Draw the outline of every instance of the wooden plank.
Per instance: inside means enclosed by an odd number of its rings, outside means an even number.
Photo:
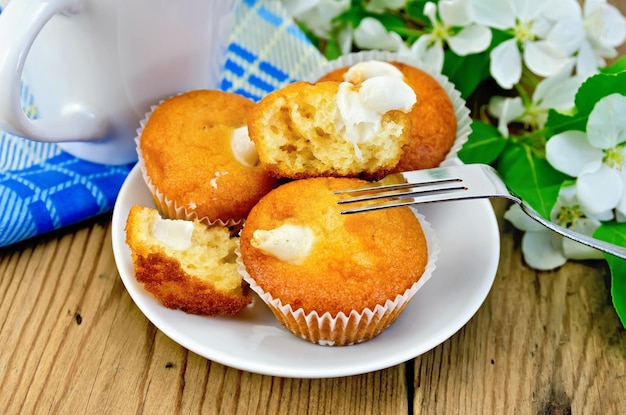
[[[502,256],[495,283],[485,303],[471,321],[447,342],[415,360],[415,386],[414,413],[444,414],[453,413],[590,414],[623,414],[626,404],[626,335],[611,304],[608,271],[603,261],[570,262],[558,270],[551,272],[537,272],[524,265],[519,248],[521,233],[502,221]]]

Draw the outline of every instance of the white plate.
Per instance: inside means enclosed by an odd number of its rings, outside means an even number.
[[[416,295],[396,322],[379,336],[362,344],[343,347],[329,347],[310,344],[289,333],[280,325],[266,306],[258,301],[235,317],[203,317],[165,308],[136,281],[129,249],[125,243],[125,221],[132,205],[155,207],[139,169],[135,167],[123,185],[113,212],[112,235],[114,254],[121,278],[133,300],[146,317],[161,331],[180,345],[206,358],[234,368],[266,375],[301,378],[323,378],[361,374],[393,366],[411,359],[428,351],[443,342],[459,330],[475,313],[484,301],[492,285],[498,265],[500,244],[498,226],[490,202],[485,200],[440,203],[420,206],[419,210],[431,224],[439,239],[441,250],[434,275]]]

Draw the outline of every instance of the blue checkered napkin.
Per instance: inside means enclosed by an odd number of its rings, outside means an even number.
[[[64,152],[54,144],[33,142],[0,131],[0,246],[4,246],[82,221],[111,210],[123,182],[133,166],[103,166],[78,159]],[[268,93],[295,80],[300,79],[326,61],[287,15],[278,0],[242,0],[238,6],[235,26],[227,54],[221,89],[243,95],[257,101]],[[33,118],[37,116],[36,99],[23,84],[22,89],[22,102],[27,114]]]
[[[268,93],[293,81],[302,79],[310,72],[326,62],[324,58],[287,15],[279,0],[243,0],[238,7],[236,22],[228,51],[221,88],[226,91],[237,93],[257,101]]]

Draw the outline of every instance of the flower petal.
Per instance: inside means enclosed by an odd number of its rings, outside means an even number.
[[[595,105],[589,116],[587,124],[587,131],[589,143],[596,148],[605,149],[611,148],[622,142],[626,141],[626,97],[618,93],[614,93],[599,100]]]
[[[575,96],[581,84],[585,81],[586,77],[579,75],[565,78],[559,77],[554,77],[546,78],[538,84],[533,96],[533,100],[537,103],[538,107],[544,109],[569,110],[575,106]]]
[[[562,251],[560,242],[562,237],[549,230],[545,229],[541,232],[526,232],[522,238],[522,253],[527,264],[534,269],[543,270],[551,270],[559,267],[565,264],[567,260]]]
[[[521,1],[517,0],[511,2],[514,12],[518,19],[522,21],[528,21],[535,20],[543,11],[547,5],[545,0],[525,0]]]
[[[380,21],[371,17],[367,17],[362,19],[359,25],[354,31],[353,35],[355,45],[362,49],[377,49],[393,51],[398,50],[403,42],[400,38],[398,42],[399,35],[393,36],[394,33],[389,33]]]
[[[562,19],[576,18],[576,17],[580,18],[582,16],[582,12],[580,4],[575,0],[550,0],[550,7],[545,8],[542,13],[547,19],[557,22]]]
[[[348,24],[346,27],[342,28],[337,35],[337,40],[342,54],[346,54],[352,51],[352,45],[354,38],[354,30],[352,24]],[[405,49],[407,47],[404,45]]]
[[[508,124],[524,114],[525,110],[522,99],[519,97],[512,98],[495,96],[490,100],[488,109],[491,114],[499,118],[498,123],[498,129],[503,137],[508,137],[509,133]]]
[[[597,171],[582,174],[578,179],[576,183],[576,189],[581,206],[583,210],[591,213],[602,212],[615,208],[621,200],[623,191],[623,182],[618,171],[603,164]]]
[[[444,54],[443,47],[437,42],[431,45],[433,39],[432,35],[422,35],[414,42],[410,49],[410,53],[415,56],[438,73],[442,71],[444,59]]]
[[[547,230],[545,227],[530,217],[521,210],[520,206],[516,204],[512,204],[507,210],[504,214],[504,218],[510,222],[518,229],[528,232],[539,232]]]
[[[586,36],[582,19],[578,15],[576,18],[562,19],[556,22],[547,35],[546,40],[558,46],[558,49],[563,51],[566,55],[570,55],[579,49]]]
[[[584,76],[590,76],[596,74],[598,71],[598,67],[601,66],[601,61],[596,55],[590,43],[586,40],[582,42],[577,57],[576,68],[577,74]]]
[[[437,24],[437,8],[436,3],[428,1],[424,6],[424,7],[423,11],[424,15],[428,17],[433,27]]]
[[[565,256],[569,259],[579,260],[600,259],[604,258],[602,251],[599,250],[580,243],[567,238],[563,238],[563,252]]]
[[[447,26],[466,26],[473,22],[469,12],[469,4],[468,0],[441,0],[438,4],[440,15],[443,23]]]
[[[578,177],[585,171],[598,169],[602,162],[603,152],[588,143],[586,133],[579,131],[568,131],[551,137],[547,142],[545,147],[547,160],[554,168],[573,177]]]
[[[480,24],[503,30],[514,27],[517,17],[509,1],[497,0],[470,0],[470,9],[475,21]]]
[[[616,7],[605,2],[589,0],[585,2],[585,19],[588,35],[603,46],[615,47],[621,45],[626,39],[626,20]]]
[[[617,221],[626,221],[626,169],[622,169],[621,173],[623,185],[622,193],[622,197],[616,207],[617,217]]]
[[[520,80],[522,71],[522,58],[515,39],[510,39],[505,41],[492,50],[490,54],[490,73],[499,85],[503,88],[510,89]]]
[[[488,48],[491,42],[492,37],[492,33],[490,29],[484,26],[473,24],[464,28],[456,35],[448,39],[448,43],[453,52],[460,56],[464,56],[470,54],[482,52]]]
[[[539,41],[527,41],[524,46],[523,59],[530,70],[537,75],[544,77],[547,77],[555,75],[567,64],[568,59],[564,52],[556,48],[554,44],[550,42],[541,40]]]

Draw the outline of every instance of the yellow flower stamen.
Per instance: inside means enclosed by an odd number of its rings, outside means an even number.
[[[527,40],[531,40],[529,41],[535,40],[536,36],[532,31],[533,21],[524,22],[518,20],[515,25],[514,30],[514,37],[518,43],[523,44]]]
[[[603,163],[612,168],[621,171],[626,161],[622,152],[623,145],[618,145],[618,146],[604,150]]]
[[[574,226],[577,221],[586,218],[585,214],[581,211],[579,205],[573,206],[561,206],[558,211],[556,215],[556,219],[558,223],[567,228]]]
[[[431,33],[434,38],[440,41],[442,41],[448,39],[451,34],[451,31],[444,25],[438,22],[436,22],[433,26],[432,32]]]

